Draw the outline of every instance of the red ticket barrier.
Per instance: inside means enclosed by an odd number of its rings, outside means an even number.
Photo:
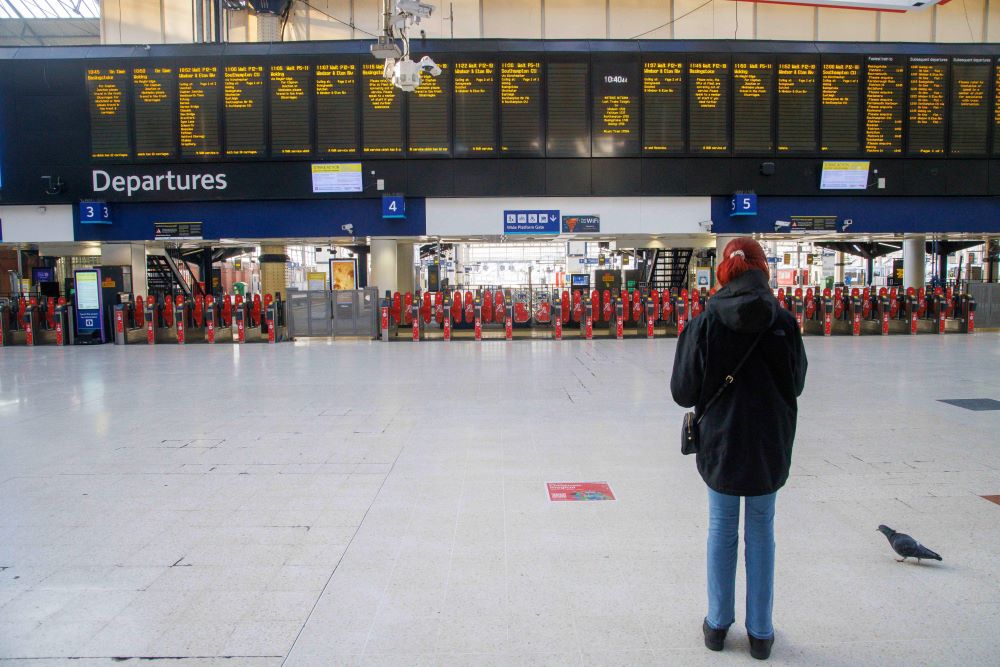
[[[494,320],[498,323],[504,322],[506,318],[505,296],[503,290],[497,290],[494,295]]]
[[[862,317],[866,320],[870,319],[872,311],[871,302],[871,293],[869,288],[865,287],[862,291]]]
[[[568,291],[563,290],[561,296],[561,320],[563,324],[569,323],[571,316],[570,296]]]
[[[899,316],[899,303],[897,289],[894,287],[889,290],[889,310],[890,318],[895,319]]]
[[[655,289],[651,289],[649,298],[651,302],[653,310],[652,311],[652,318],[654,322],[658,321],[660,318],[660,298],[659,291]]]
[[[445,310],[442,323],[443,327],[443,337],[445,341],[451,341],[452,323],[452,307],[453,305],[450,300],[451,296],[445,301],[449,302],[445,306]]]
[[[816,310],[815,297],[812,287],[806,289],[805,298],[805,302],[804,306],[805,310],[805,319],[811,320],[815,318]]]
[[[402,312],[403,307],[401,294],[397,291],[393,293],[390,309],[390,314],[394,323],[398,326],[401,322]]]
[[[661,296],[662,298],[660,313],[660,319],[667,323],[671,322],[674,314],[674,309],[673,300],[669,290],[664,290]]]
[[[530,315],[527,304],[518,299],[514,301],[514,323],[521,324],[527,323],[530,319]]]
[[[601,312],[601,302],[600,293],[596,290],[591,291],[591,311],[590,313],[591,321],[599,321]]]
[[[917,314],[919,318],[925,317],[927,313],[927,300],[924,288],[917,288]]]
[[[222,305],[222,323],[224,327],[232,327],[232,297],[227,294],[224,298]]]
[[[571,317],[572,321],[577,323],[581,322],[583,314],[583,298],[580,290],[573,290],[572,299],[572,313]]]
[[[483,295],[482,312],[482,320],[487,323],[491,323],[494,318],[494,309],[493,294],[491,290],[486,290]]]
[[[49,297],[46,301],[45,319],[46,323],[46,329],[51,330],[55,328],[55,311],[56,297]]]
[[[422,298],[422,304],[420,312],[425,324],[429,323],[431,319],[433,311],[431,292],[424,292]]]
[[[551,320],[551,304],[548,298],[542,298],[537,303],[534,316],[535,322],[541,324],[548,324]]]
[[[629,307],[630,301],[630,296],[628,290],[622,287],[620,295],[620,300],[623,305],[623,320],[628,321],[631,311]]]
[[[779,288],[777,291],[777,295],[776,297],[780,307],[787,310],[788,309],[785,297],[785,292],[784,288]]]
[[[462,305],[462,293],[457,291],[451,294],[452,301],[451,304],[451,316],[454,323],[457,324],[461,323],[463,310]]]
[[[554,340],[562,340],[563,334],[563,316],[561,312],[559,317],[555,318],[554,329]]]
[[[505,340],[511,341],[513,337],[513,325],[511,316],[505,312]]]
[[[209,343],[215,343],[216,314],[214,297],[211,295],[206,295],[204,298],[206,326],[206,341]]]
[[[702,304],[700,300],[700,294],[697,290],[692,293],[691,298],[691,318],[696,317],[701,314],[702,310]]]
[[[162,316],[163,326],[167,328],[172,328],[174,317],[173,300],[167,297],[162,308]],[[237,297],[237,304],[240,304],[242,301],[240,297]]]
[[[466,291],[464,297],[464,315],[465,323],[472,324],[474,319],[474,299],[471,291]]]
[[[413,296],[411,292],[406,292],[403,298],[402,311],[401,313],[404,325],[411,325],[413,321],[412,314]]]
[[[435,294],[434,301],[434,315],[436,323],[442,324],[444,320],[444,293],[439,291]]]
[[[679,337],[685,328],[687,317],[687,311],[686,290],[681,290],[681,296],[677,297],[676,304],[676,309],[677,331]]]
[[[631,309],[632,311],[632,320],[637,323],[641,322],[643,308],[642,305],[642,298],[639,290],[633,290],[632,295]]]
[[[955,305],[954,293],[952,287],[948,287],[945,292],[947,303],[946,316],[951,319],[954,315]]]
[[[193,317],[195,326],[200,327],[202,326],[204,310],[204,297],[200,294],[195,296],[194,301]]]
[[[833,299],[830,288],[824,288],[821,307],[822,311],[823,335],[828,337],[832,334],[833,304]]]
[[[838,287],[835,289],[834,296],[834,318],[838,320],[843,319],[844,307],[843,299],[844,300],[842,289]]]
[[[137,328],[141,328],[145,326],[145,302],[143,297],[140,295],[135,298],[135,323]]]
[[[610,290],[604,290],[602,298],[603,299],[602,312],[602,321],[610,323],[612,318],[613,311],[613,307]]]

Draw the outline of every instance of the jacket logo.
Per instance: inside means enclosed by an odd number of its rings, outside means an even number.
[[[780,329],[772,331],[773,335],[783,337],[786,335],[784,330]]]

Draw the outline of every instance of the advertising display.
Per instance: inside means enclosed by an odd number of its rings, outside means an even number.
[[[352,290],[357,289],[357,260],[345,258],[343,259],[330,259],[330,273],[331,289],[336,290]]]
[[[74,274],[76,326],[78,339],[91,339],[95,342],[105,342],[104,318],[102,312],[102,302],[101,273],[99,269],[78,269]]]

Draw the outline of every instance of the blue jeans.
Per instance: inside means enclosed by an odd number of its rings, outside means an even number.
[[[747,590],[746,595],[746,628],[749,634],[762,640],[773,637],[772,617],[775,545],[773,530],[776,492],[769,495],[746,497],[744,532]],[[706,619],[709,625],[716,629],[727,629],[735,620],[735,587],[740,507],[740,496],[723,495],[709,488],[709,530],[707,550],[707,582],[709,609]]]

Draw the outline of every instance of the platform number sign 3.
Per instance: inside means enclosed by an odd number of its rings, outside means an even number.
[[[98,201],[82,201],[79,205],[80,222],[83,224],[111,224],[111,215],[109,206],[106,202]]]
[[[730,212],[730,216],[752,216],[757,215],[757,196],[753,193],[736,193],[731,197]]]
[[[382,202],[382,216],[384,219],[405,218],[405,198],[401,196],[384,196]]]

